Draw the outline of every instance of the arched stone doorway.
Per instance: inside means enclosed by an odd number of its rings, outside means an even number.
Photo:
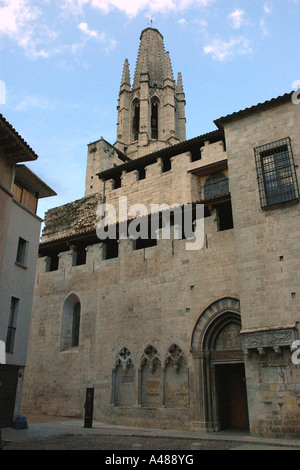
[[[197,411],[199,419],[204,429],[214,432],[229,428],[242,429],[248,429],[248,414],[244,359],[240,337],[241,323],[239,301],[233,298],[223,298],[209,306],[201,315],[193,331],[191,348],[196,366],[196,381],[197,385],[196,398],[198,406]]]

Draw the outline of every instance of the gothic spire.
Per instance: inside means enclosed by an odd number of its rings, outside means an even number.
[[[136,66],[134,80],[133,89],[139,88],[140,74],[143,73],[148,73],[151,87],[155,86],[162,87],[164,79],[165,57],[165,49],[162,34],[156,29],[152,28],[143,29],[140,39],[140,43],[138,56]]]
[[[179,94],[184,93],[182,80],[182,76],[180,72],[178,74],[176,90],[176,94]]]
[[[124,88],[125,86],[129,86],[129,89],[131,85],[130,80],[130,78],[129,63],[127,58],[126,58],[124,63],[123,70],[122,80],[121,84],[121,88]]]
[[[185,113],[185,97],[180,73],[176,82],[174,77],[170,55],[165,49],[163,36],[157,29],[148,27],[141,32],[139,47],[132,89],[130,77],[128,60],[126,58],[123,69],[122,82],[118,100],[118,108],[117,141],[115,145],[131,159],[137,158],[158,149],[173,145],[185,139],[185,128],[186,124]]]
[[[172,81],[174,80],[172,68],[171,61],[170,57],[169,52],[166,52],[165,59],[165,65],[164,80],[168,79]]]

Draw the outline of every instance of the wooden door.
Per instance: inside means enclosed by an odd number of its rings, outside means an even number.
[[[244,364],[225,364],[216,366],[216,385],[218,404],[218,409],[220,425],[221,429],[248,429],[249,425],[248,420],[248,413],[246,387]]]
[[[0,429],[6,427],[11,427],[13,422],[14,407],[15,403],[17,383],[18,379],[18,369],[19,368],[7,365],[2,365],[0,368]]]

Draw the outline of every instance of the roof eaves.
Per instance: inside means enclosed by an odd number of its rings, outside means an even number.
[[[154,163],[159,158],[166,158],[180,154],[189,151],[189,149],[195,145],[202,143],[206,141],[216,142],[223,139],[223,130],[218,129],[209,133],[181,142],[172,146],[161,149],[150,154],[145,155],[141,157],[118,166],[101,172],[97,174],[99,178],[108,179],[124,171],[133,170],[149,164]]]
[[[58,194],[51,188],[24,164],[16,165],[16,171],[15,182],[25,186],[23,187],[33,194],[37,193],[39,199],[55,196]]]
[[[3,127],[14,141],[14,142],[18,144],[21,150],[17,150],[16,153],[20,153],[20,154],[19,158],[15,158],[16,162],[20,162],[37,160],[38,156],[29,145],[21,136],[10,123],[6,120],[2,114],[0,114],[0,127]]]
[[[258,113],[274,108],[287,103],[291,101],[292,93],[287,93],[285,94],[258,104],[233,113],[223,117],[219,118],[214,121],[215,125],[221,130],[224,130],[224,125],[228,123],[233,122]]]

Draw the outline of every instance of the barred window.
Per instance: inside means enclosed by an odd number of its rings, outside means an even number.
[[[299,199],[299,192],[291,143],[290,138],[286,138],[258,147],[254,149],[255,155],[261,206],[263,208],[284,202]]]

